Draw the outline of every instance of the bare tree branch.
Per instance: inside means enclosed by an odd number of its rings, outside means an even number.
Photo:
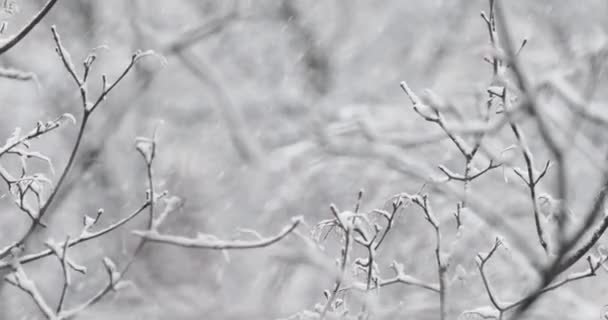
[[[249,249],[265,247],[273,244],[283,239],[295,229],[302,220],[302,217],[293,217],[291,225],[287,226],[279,233],[273,236],[252,240],[222,240],[213,235],[199,233],[196,238],[191,238],[182,236],[161,234],[156,230],[150,230],[146,231],[136,230],[132,232],[134,234],[143,238],[151,242],[157,242],[184,247],[206,249],[220,250],[233,249]]]
[[[57,0],[49,0],[39,12],[33,17],[31,21],[26,24],[18,33],[12,36],[8,39],[4,39],[0,41],[0,55],[1,55],[9,50],[22,40],[48,13],[51,9],[57,2]]]

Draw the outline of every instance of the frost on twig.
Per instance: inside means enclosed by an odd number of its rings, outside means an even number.
[[[56,320],[60,319],[47,302],[42,295],[39,290],[34,281],[31,280],[26,273],[21,265],[17,263],[14,271],[6,276],[5,279],[8,283],[18,288],[28,294],[46,318],[50,320]]]
[[[503,245],[503,240],[497,236],[493,245],[488,252],[481,252],[477,254],[476,260],[479,272],[481,276],[484,287],[492,306],[484,307],[485,311],[492,310],[497,314],[496,318],[500,319],[505,312],[525,304],[529,301],[531,297],[527,295],[517,301],[506,303],[499,300],[486,275],[485,270],[486,265],[499,248]],[[572,273],[566,276],[561,280],[557,281],[546,286],[536,293],[538,296],[561,287],[571,282],[590,277],[595,276],[597,271],[608,258],[607,256],[601,254],[597,257],[593,256],[587,256],[587,270]]]
[[[439,286],[440,313],[440,317],[442,320],[447,318],[447,310],[446,299],[447,283],[446,279],[447,265],[447,261],[444,261],[444,257],[442,252],[441,245],[442,245],[439,221],[432,210],[427,196],[416,195],[411,197],[410,196],[411,201],[423,210],[425,218],[434,229],[435,237],[435,256]]]
[[[75,316],[99,301],[106,294],[110,291],[119,289],[122,287],[121,283],[121,275],[116,266],[114,262],[108,257],[104,257],[102,261],[105,269],[108,276],[108,283],[90,298],[84,302],[76,306],[69,309],[65,309],[58,313],[58,319],[71,319],[75,317]]]
[[[78,237],[69,238],[68,247],[72,247],[81,243],[103,236],[123,225],[144,211],[149,206],[149,202],[144,203],[144,204],[127,216],[99,230],[95,231],[91,230],[96,223],[90,223],[95,219],[85,215],[83,229]],[[35,261],[53,254],[51,249],[48,248],[36,253],[26,254],[18,257],[19,264],[24,264]],[[0,261],[0,270],[10,267],[10,263],[7,261]],[[70,267],[76,271],[80,269],[68,259],[67,262]],[[100,214],[103,210],[98,211],[97,219],[99,219]],[[14,247],[10,246],[2,251],[9,250]]]
[[[24,81],[32,81],[38,85],[40,87],[39,83],[38,78],[35,73],[26,71],[24,71],[12,68],[1,68],[0,66],[0,78],[5,78],[13,80]]]
[[[460,120],[463,120],[458,110],[454,106],[446,107],[448,104],[440,97],[430,90],[426,90],[427,96],[425,102],[415,94],[415,93],[404,80],[400,85],[403,90],[410,99],[413,105],[414,111],[426,121],[437,124],[456,147],[464,159],[465,163],[463,174],[454,173],[442,164],[438,167],[446,176],[448,181],[453,180],[463,182],[464,195],[463,206],[466,206],[467,201],[466,197],[469,192],[471,181],[481,176],[491,170],[500,167],[501,164],[491,160],[485,169],[474,171],[472,166],[473,161],[481,147],[484,137],[490,130],[491,111],[492,107],[491,99],[488,99],[484,107],[485,111],[480,111],[480,115],[482,126],[487,127],[487,130],[480,130],[474,133],[472,138],[467,141],[461,136],[458,133],[454,126],[448,123],[442,112],[444,110],[457,114]],[[474,121],[477,119],[467,119],[466,120]]]
[[[114,262],[107,257],[103,259],[103,263],[109,278],[108,284],[86,301],[72,308],[64,308],[65,298],[71,283],[68,266],[67,249],[69,245],[69,237],[61,244],[56,243],[51,240],[47,242],[47,246],[57,257],[61,265],[63,272],[64,282],[57,307],[53,310],[37,287],[34,281],[30,279],[19,262],[19,257],[13,257],[11,264],[13,271],[5,277],[5,281],[18,288],[28,294],[41,311],[47,320],[56,320],[71,319],[76,315],[95,303],[108,292],[120,288],[120,280],[121,276]],[[84,266],[79,269],[85,270]]]
[[[149,241],[184,247],[220,250],[231,249],[249,249],[265,247],[273,244],[281,240],[296,229],[296,227],[302,222],[302,217],[294,217],[291,224],[283,228],[283,230],[276,235],[252,240],[223,240],[212,234],[199,233],[196,237],[192,238],[183,236],[162,234],[155,229],[147,230],[134,230],[132,233]]]
[[[391,265],[396,274],[393,278],[383,279],[379,281],[379,287],[382,287],[398,283],[415,286],[423,288],[439,293],[440,291],[440,285],[435,283],[429,283],[410,275],[405,272],[403,264],[398,263],[394,261]]]
[[[39,121],[36,125],[36,127],[23,136],[20,128],[16,128],[11,136],[6,141],[4,145],[0,149],[0,156],[14,150],[14,148],[22,147],[26,149],[30,147],[30,141],[43,135],[57,128],[67,120],[76,125],[76,120],[74,116],[68,113],[66,113],[53,120],[45,122]]]
[[[44,193],[46,189],[53,188],[51,180],[44,173],[38,172],[32,173],[29,169],[29,162],[32,160],[42,161],[48,165],[50,173],[54,176],[55,170],[51,159],[42,153],[31,150],[31,141],[58,128],[66,121],[75,122],[74,116],[66,113],[53,120],[45,122],[39,121],[34,128],[27,133],[23,134],[21,128],[16,128],[0,149],[0,158],[4,156],[12,156],[17,158],[20,162],[18,177],[0,165],[0,178],[6,183],[15,204],[21,211],[28,215],[34,224],[44,226],[40,221],[40,217],[44,203]],[[0,252],[0,257],[5,257],[11,247],[10,246]]]
[[[472,309],[466,310],[461,313],[457,319],[457,320],[474,319],[500,319],[501,312],[492,306],[482,306],[484,307],[479,307]]]
[[[95,52],[91,52],[83,61],[83,71],[80,77],[69,52],[63,44],[55,26],[52,26],[51,29],[56,46],[55,50],[59,56],[64,66],[78,87],[79,88],[83,110],[84,108],[85,119],[106,99],[108,95],[127,75],[139,60],[147,56],[157,55],[153,50],[143,51],[139,50],[132,54],[129,64],[123,70],[116,80],[110,83],[107,78],[107,75],[103,74],[101,78],[102,89],[97,98],[89,101],[88,88],[88,77],[93,64],[96,60],[97,56]]]

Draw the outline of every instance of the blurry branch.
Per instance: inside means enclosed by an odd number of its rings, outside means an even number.
[[[279,11],[280,22],[288,26],[292,30],[302,49],[302,60],[306,68],[305,78],[312,91],[313,99],[321,97],[327,94],[331,90],[332,80],[330,53],[320,44],[322,43],[315,34],[315,30],[311,28],[310,24],[307,24],[302,17],[301,10],[297,7],[297,3],[293,1],[282,1]]]
[[[526,177],[519,168],[514,168],[513,172],[519,176],[529,189],[530,198],[532,203],[535,225],[539,242],[546,253],[548,253],[548,245],[544,238],[544,233],[540,221],[540,216],[538,208],[536,187],[541,180],[546,174],[552,163],[548,160],[543,168],[539,173],[535,168],[533,155],[526,141],[524,133],[514,121],[510,120],[510,126],[516,138],[526,165]],[[511,107],[510,106],[510,99],[505,88],[501,97],[505,111],[505,114],[509,117]]]
[[[209,87],[216,97],[217,101],[217,106],[227,126],[233,144],[243,159],[249,162],[257,164],[263,159],[263,148],[249,132],[247,123],[238,109],[234,104],[229,93],[211,67],[203,62],[200,58],[187,50],[190,46],[211,35],[223,31],[230,23],[251,19],[239,12],[237,4],[233,2],[229,11],[218,18],[204,23],[185,32],[172,42],[166,46],[164,52],[169,55],[175,55],[182,63],[196,78]],[[327,55],[322,49],[318,48],[317,42],[311,30],[301,24],[298,11],[290,1],[282,3],[279,15],[281,19],[288,22],[295,28],[295,32],[299,37],[305,48],[304,60],[311,73],[310,83],[316,94],[323,94],[328,90],[329,82],[329,63]]]
[[[536,171],[532,154],[526,142],[524,134],[520,127],[515,122],[511,122],[510,126],[519,144],[526,166],[527,177],[520,172],[519,168],[514,168],[513,170],[522,180],[528,187],[533,209],[534,218],[536,230],[539,242],[546,253],[548,253],[548,247],[544,237],[544,233],[540,221],[540,216],[538,208],[536,186],[546,174],[551,164],[548,160],[540,173]],[[502,97],[506,115],[509,114],[508,106],[510,105],[506,89],[505,89]]]
[[[301,223],[302,217],[294,217],[291,224],[285,227],[277,235],[266,237],[260,237],[254,240],[223,240],[214,235],[208,234],[200,233],[194,238],[172,235],[161,234],[155,228],[147,231],[137,230],[133,231],[132,233],[148,241],[168,244],[182,247],[206,249],[220,250],[235,249],[249,249],[266,247],[278,242],[294,231],[297,226]]]
[[[38,84],[38,80],[36,74],[32,72],[24,71],[11,68],[0,68],[0,77],[15,80],[24,81],[28,81],[32,80]]]
[[[216,98],[216,107],[222,116],[227,126],[233,144],[243,159],[248,162],[255,164],[259,164],[263,158],[263,149],[259,142],[255,140],[254,136],[250,134],[247,123],[238,109],[234,104],[229,93],[218,76],[213,72],[213,68],[206,64],[198,57],[194,54],[187,51],[189,47],[209,36],[225,29],[228,25],[244,18],[239,14],[237,4],[234,0],[231,4],[231,8],[228,13],[211,21],[205,21],[204,23],[185,32],[165,47],[163,51],[167,54],[174,55],[178,58],[191,74],[195,77],[202,83],[208,86],[210,90]]]
[[[584,156],[589,160],[589,164],[595,168],[603,171],[606,166],[601,155],[596,152],[597,146],[585,135],[579,135],[578,132],[585,124],[595,124],[599,130],[606,130],[608,122],[607,118],[601,114],[591,109],[591,100],[592,92],[599,81],[596,73],[601,73],[602,67],[594,67],[592,62],[590,67],[595,75],[592,83],[588,85],[587,92],[579,93],[567,80],[567,78],[574,75],[577,69],[573,67],[565,70],[560,70],[552,72],[536,85],[535,90],[540,94],[554,94],[559,98],[563,100],[565,105],[573,114],[569,118],[571,125],[570,129],[564,129],[565,135],[565,144],[570,152],[577,152]],[[555,125],[559,127],[560,125],[554,118],[555,113],[546,113],[547,118]]]
[[[227,91],[219,79],[210,68],[193,54],[185,51],[181,51],[176,54],[188,71],[204,84],[208,85],[216,97],[216,108],[220,111],[227,126],[233,144],[243,159],[254,164],[259,164],[263,158],[263,151],[261,145],[249,131],[247,123],[240,112],[234,104]]]
[[[583,224],[568,238],[564,239],[564,243],[558,255],[551,264],[542,271],[543,281],[550,281],[573,265],[579,260],[596,244],[599,239],[605,232],[608,227],[608,211],[603,209],[605,200],[608,198],[608,169],[605,169],[603,175],[600,187],[600,191],[594,199],[592,206],[584,217]],[[603,211],[604,215],[600,222],[592,232],[590,238],[582,244],[580,248],[576,249],[572,254],[568,254],[574,247],[592,227]],[[605,157],[608,161],[608,152]]]
[[[573,265],[579,260],[596,244],[599,239],[605,232],[608,227],[608,209],[604,208],[603,217],[600,223],[596,227],[591,234],[591,237],[580,246],[574,253],[569,256],[563,256],[557,269],[557,270],[564,271]],[[591,209],[589,211],[584,222],[584,225],[581,229],[589,230],[596,216],[600,213],[605,201],[608,197],[608,170],[605,170],[602,185],[602,189],[596,198]],[[581,239],[583,235],[575,234],[572,239],[577,238],[577,242]],[[608,159],[608,154],[606,158]]]
[[[462,205],[461,203],[457,203],[455,212],[452,212],[452,214],[455,220],[456,224],[456,230],[459,231],[460,231],[462,226],[463,226],[462,221]]]
[[[589,277],[595,276],[597,271],[606,260],[606,257],[604,256],[599,257],[587,256],[586,262],[587,260],[588,269],[585,271],[574,273],[569,274],[563,279],[547,286],[540,290],[539,295],[558,288],[570,282],[582,279]],[[513,304],[518,305],[522,303],[529,298],[525,298]]]
[[[439,113],[442,118],[437,120],[435,115],[430,123],[441,121],[440,132],[424,133],[417,132],[413,135],[408,136],[401,132],[377,132],[372,124],[364,119],[358,119],[356,126],[356,130],[351,130],[347,133],[357,131],[371,142],[379,142],[397,146],[403,149],[409,149],[449,139],[455,138],[460,141],[470,136],[474,137],[474,147],[483,150],[481,143],[483,136],[499,133],[509,122],[505,117],[489,117],[492,110],[491,100],[488,100],[485,107],[486,111],[478,110],[479,118],[465,118],[457,106],[450,102],[443,99],[429,89],[425,90],[422,97],[418,97],[405,81],[400,84],[402,90],[409,96],[413,94],[418,105],[416,109]],[[519,104],[513,108],[512,116],[515,121],[526,117],[524,106]],[[444,115],[453,115],[457,121],[446,121]],[[488,93],[496,88],[489,87]]]
[[[567,104],[571,111],[583,119],[595,124],[599,126],[608,127],[608,118],[602,114],[594,112],[587,107],[588,102],[586,100],[564,77],[554,77],[548,81],[547,86],[551,87]]]
[[[517,307],[527,302],[531,297],[531,296],[509,303],[501,302],[496,295],[489,282],[485,273],[485,268],[486,264],[497,250],[502,244],[502,240],[497,237],[492,247],[488,253],[478,253],[476,261],[486,292],[493,306],[499,313],[498,319],[502,319],[504,312]],[[546,286],[536,293],[540,296],[545,293],[556,289],[571,282],[590,277],[595,276],[597,271],[608,258],[608,257],[602,255],[598,257],[587,256],[587,269],[588,270],[569,274],[561,280]]]
[[[31,21],[29,22],[16,34],[7,39],[0,39],[0,55],[1,55],[9,50],[23,39],[46,15],[57,2],[57,0],[49,0],[39,12],[35,14]]]
[[[368,124],[364,123],[360,125],[343,123],[337,125],[346,128],[337,133],[333,130],[323,127],[319,119],[313,125],[317,143],[328,152],[335,155],[344,156],[370,158],[377,158],[384,161],[390,168],[398,172],[424,180],[429,178],[422,173],[431,173],[429,168],[424,168],[414,161],[408,161],[403,151],[444,140],[449,138],[445,133],[441,132],[404,137],[403,133],[385,132],[377,132]],[[446,123],[446,127],[454,134],[479,137],[484,135],[495,134],[508,122],[503,116],[492,121],[486,122],[474,119],[458,125]],[[483,169],[477,169],[471,165],[470,176],[466,180],[470,181],[481,176],[486,172],[500,166],[504,168],[513,166],[515,162],[509,159],[504,159],[504,152],[511,148],[506,148],[500,153],[480,143],[479,149],[486,157],[490,159],[490,163]],[[446,174],[446,181],[434,181],[438,182],[445,182],[451,180],[465,181],[463,174],[455,173],[443,166],[438,167]],[[488,136],[485,140],[494,143],[500,142]],[[355,134],[362,135],[364,139],[350,137]],[[517,112],[514,116],[519,118],[525,114]],[[501,159],[500,164],[491,159]],[[528,191],[523,189],[518,187],[521,191]]]
[[[483,121],[472,119],[466,121],[466,123],[458,124],[454,124],[450,122],[444,124],[445,128],[453,135],[460,135],[461,137],[470,136],[478,136],[486,134],[493,134],[498,132],[509,122],[504,118],[502,117],[495,120]],[[389,135],[386,137],[379,136],[373,138],[378,140],[388,142],[404,149],[408,149],[449,139],[451,138],[443,132],[422,135],[418,135],[414,137],[403,138],[402,134],[396,135]],[[523,114],[521,108],[516,108],[517,113],[513,114],[519,118],[523,118]]]
[[[20,289],[29,295],[40,310],[44,315],[46,319],[52,320],[56,320],[60,319],[50,305],[47,303],[37,287],[34,281],[31,280],[25,272],[23,268],[17,263],[14,267],[15,271],[12,273],[6,276],[4,280],[10,284]]]
[[[527,178],[523,176],[517,168],[513,170],[524,182],[528,186],[530,197],[532,203],[536,232],[540,243],[544,251],[548,253],[548,249],[547,244],[544,238],[544,233],[540,221],[538,209],[536,190],[536,186],[547,172],[551,162],[547,161],[544,169],[540,174],[536,175],[535,167],[532,154],[526,141],[524,133],[513,118],[512,114],[513,108],[511,102],[511,96],[507,87],[504,83],[504,76],[507,68],[512,66],[505,64],[496,53],[503,51],[497,30],[494,6],[494,0],[490,0],[490,12],[489,16],[482,11],[481,16],[486,24],[492,48],[495,53],[490,60],[493,67],[493,86],[488,89],[489,101],[498,96],[502,102],[503,111],[516,138],[522,153],[527,169]],[[526,44],[525,39],[521,47],[514,55],[514,59]]]
[[[453,51],[458,50],[458,42],[452,35],[462,33],[467,20],[470,7],[475,3],[467,0],[461,0],[459,1],[454,1],[448,4],[438,13],[443,21],[442,23],[436,25],[440,30],[435,29],[424,37],[433,38],[436,45],[429,48],[431,51],[427,56],[429,57],[424,64],[424,74],[429,77],[431,82],[435,82],[436,77],[442,72],[445,61]]]
[[[301,245],[294,247],[285,245],[277,247],[274,251],[274,258],[291,265],[306,265],[314,268],[322,272],[323,274],[336,279],[340,274],[340,266],[329,255],[325,254],[323,247],[314,239],[304,232],[302,232],[302,228],[298,228],[291,233],[301,242]],[[302,221],[301,225],[306,226],[305,222]]]
[[[239,13],[237,1],[230,1],[230,8],[227,13],[220,16],[209,21],[205,21],[200,24],[185,31],[169,44],[165,46],[164,52],[171,54],[181,52],[211,35],[215,34],[222,31],[230,24],[238,21],[243,18]]]
[[[387,144],[362,142],[349,139],[345,139],[328,135],[323,129],[319,129],[316,133],[318,136],[318,142],[323,149],[330,154],[338,156],[365,158],[377,159],[384,162],[390,168],[405,175],[414,177],[423,180],[427,179],[428,168],[412,160],[405,157],[401,149],[395,146]]]
[[[521,65],[515,50],[512,45],[512,41],[503,13],[501,9],[502,5],[501,1],[496,2],[494,0],[490,0],[490,9],[494,11],[494,5],[499,6],[495,11],[502,25],[500,29],[503,41],[500,42],[502,50],[505,52],[516,81],[525,102],[526,110],[533,118],[544,142],[554,158],[557,174],[557,178],[558,198],[567,201],[567,182],[566,171],[564,161],[564,150],[563,146],[559,144],[551,133],[547,123],[546,117],[541,113],[541,109],[538,92],[535,91]],[[563,224],[560,222],[559,231],[563,231]],[[505,102],[510,103],[509,99],[507,96]],[[564,218],[559,221],[564,221]]]

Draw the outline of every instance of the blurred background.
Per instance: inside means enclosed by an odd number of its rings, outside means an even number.
[[[28,37],[0,58],[1,66],[35,73],[35,82],[0,78],[0,137],[8,138],[16,126],[28,131],[39,120],[46,121],[66,112],[81,117],[79,92],[55,52],[50,27],[55,25],[77,66],[94,47],[99,57],[90,76],[91,91],[99,93],[101,73],[114,80],[127,64],[134,50],[153,50],[160,55],[144,58],[93,115],[74,167],[45,223],[50,226],[38,235],[41,245],[49,237],[61,239],[80,230],[83,214],[93,215],[101,206],[106,212],[101,223],[109,223],[127,215],[145,201],[145,166],[133,146],[136,136],[150,136],[157,126],[158,152],[154,167],[156,188],[183,198],[186,204],[163,224],[163,232],[193,236],[199,231],[233,238],[237,226],[255,229],[264,235],[277,233],[293,216],[302,215],[309,226],[331,217],[330,202],[345,210],[353,207],[359,190],[364,189],[362,210],[387,207],[392,195],[402,192],[414,193],[439,174],[435,166],[442,164],[458,172],[464,163],[457,149],[445,139],[428,143],[406,143],[441,130],[417,116],[398,84],[405,79],[416,92],[428,87],[466,112],[490,83],[492,69],[482,58],[489,52],[489,39],[479,11],[488,9],[487,1],[458,0],[410,1],[214,1],[74,0],[60,1]],[[133,285],[110,295],[82,315],[83,319],[268,319],[287,317],[323,301],[323,290],[333,286],[332,278],[311,267],[285,264],[276,258],[277,252],[299,244],[294,236],[280,246],[252,251],[231,252],[228,260],[221,252],[148,245],[126,277]],[[529,39],[520,57],[534,81],[551,71],[577,69],[572,82],[606,113],[605,75],[588,58],[606,45],[608,4],[604,1],[518,1],[507,2],[510,32],[517,41]],[[435,281],[432,230],[418,210],[405,209],[381,253],[380,274],[392,276],[388,266],[395,258],[419,278]],[[143,215],[109,235],[71,249],[73,258],[90,268],[87,276],[75,276],[75,286],[66,304],[77,305],[103,286],[107,278],[100,259],[108,255],[119,264],[127,260],[138,240],[129,231],[146,226]],[[473,262],[474,253],[490,248],[497,231],[477,225],[455,258],[449,276],[456,277],[455,266],[462,266],[465,275],[455,283],[449,298],[451,315],[489,303]],[[599,317],[601,307],[608,302],[604,270],[595,279],[579,281],[541,300],[536,318],[570,315],[572,319]],[[529,202],[519,180],[504,181],[500,168],[472,183],[472,192],[482,193],[535,240]],[[384,291],[386,308],[395,308],[390,318],[437,319],[438,300],[433,294],[415,287],[395,286]],[[511,253],[505,249],[491,266],[491,277],[504,300],[515,299],[531,288],[528,273],[509,262]],[[586,208],[599,178],[597,169],[579,161],[575,152],[569,169],[573,209]],[[58,169],[64,166],[78,126],[67,126],[34,142],[33,147],[51,158]],[[11,286],[3,286],[0,298],[1,319],[37,319],[41,316],[27,295]],[[57,299],[62,280],[59,264],[51,257],[27,265],[26,269],[50,301]],[[1,200],[0,246],[4,246],[21,234],[29,222],[7,196]],[[2,14],[11,35],[45,4],[34,0],[9,1],[15,10]],[[454,239],[456,230],[451,213],[456,205],[440,195],[431,199],[444,225],[446,243]],[[592,154],[607,147],[606,132],[592,126],[582,126]],[[527,133],[540,167],[548,155],[534,129]],[[516,142],[508,130],[498,136],[499,150]],[[569,120],[570,114],[557,106],[553,114],[559,120]],[[553,178],[550,174],[544,187],[550,193]]]

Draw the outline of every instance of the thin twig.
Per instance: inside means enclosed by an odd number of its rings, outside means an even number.
[[[96,232],[86,232],[75,238],[71,238],[68,244],[68,247],[72,247],[84,242],[100,237],[114,230],[123,225],[137,216],[149,206],[149,201],[146,202],[130,214],[123,218]],[[39,252],[22,256],[18,258],[20,264],[26,264],[48,256],[53,253],[51,249],[46,249]],[[10,263],[5,261],[0,261],[0,270],[2,270],[10,267]],[[1,250],[1,252],[8,251],[16,245],[11,245]]]
[[[182,247],[206,249],[220,250],[231,249],[249,249],[266,247],[278,242],[284,238],[294,230],[303,219],[300,217],[293,217],[291,225],[284,227],[282,231],[275,235],[265,238],[254,240],[222,240],[210,235],[204,234],[199,234],[196,238],[191,238],[182,236],[161,234],[156,230],[151,230],[147,231],[137,230],[133,231],[132,233],[145,239],[151,242],[158,242]]]
[[[444,320],[447,318],[446,291],[447,290],[445,277],[447,269],[447,265],[442,261],[441,250],[441,236],[439,226],[439,222],[432,211],[426,195],[422,196],[417,195],[411,198],[412,202],[419,206],[423,211],[425,215],[425,218],[434,229],[436,245],[435,248],[435,255],[439,284],[440,314],[440,319]]]

